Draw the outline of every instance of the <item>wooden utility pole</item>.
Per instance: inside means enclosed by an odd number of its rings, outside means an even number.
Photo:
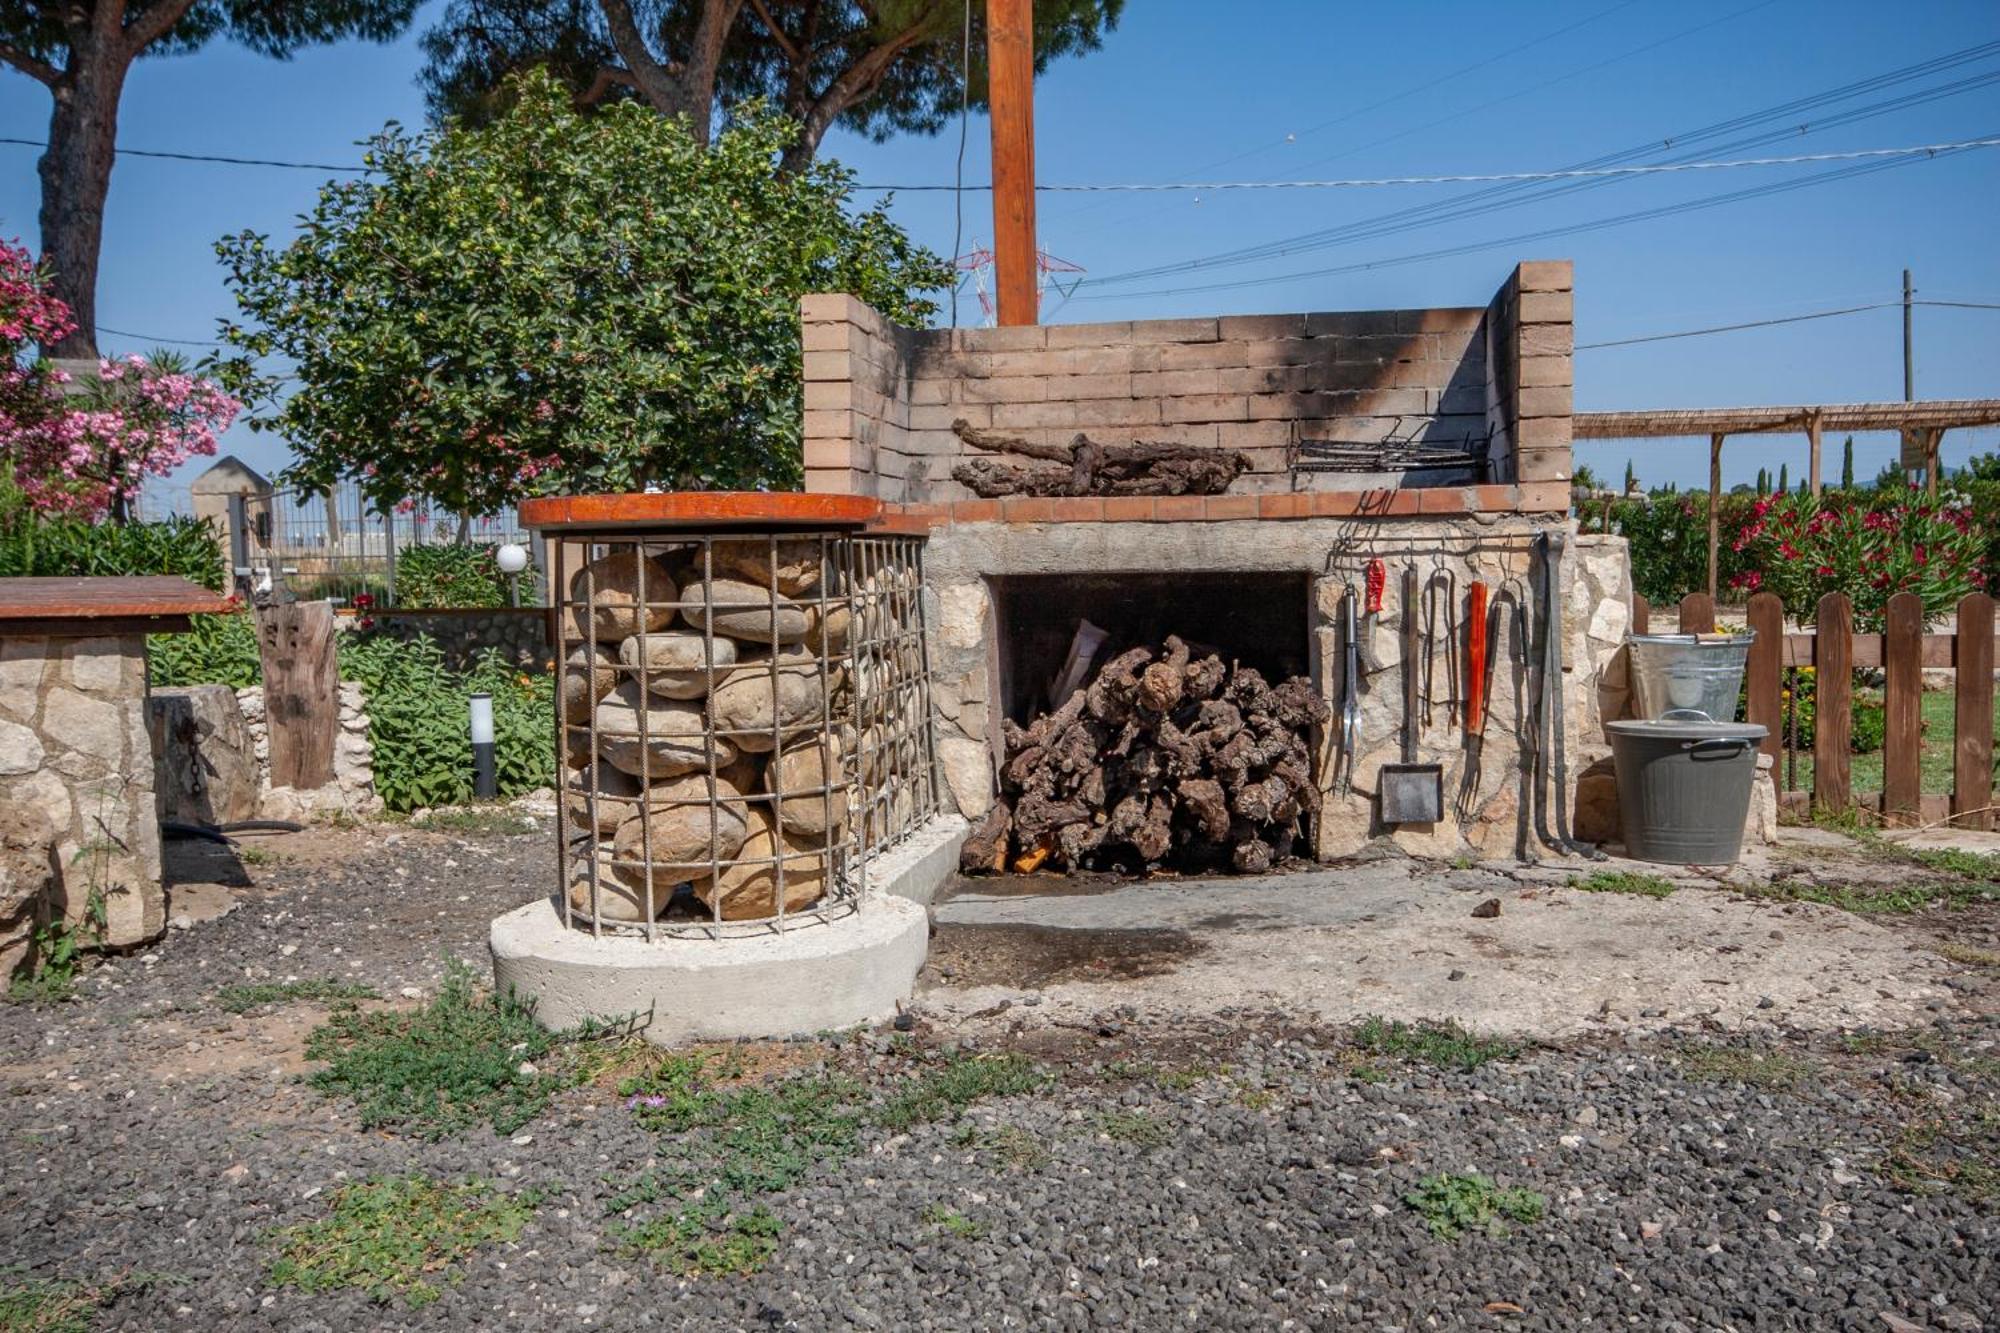
[[[1722,495],[1722,452],[1725,435],[1720,433],[1711,434],[1709,498],[1707,520],[1707,594],[1712,607],[1718,596],[1719,540],[1720,536],[1719,519],[1720,502]]]
[[[996,281],[998,306],[997,321],[1000,325],[1031,325],[1038,322],[1037,257],[1034,184],[1033,84],[1034,80],[1032,0],[986,0]]]

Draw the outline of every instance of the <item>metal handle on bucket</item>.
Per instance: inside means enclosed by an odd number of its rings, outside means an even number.
[[[1749,739],[1740,737],[1722,737],[1684,741],[1681,748],[1693,757],[1699,757],[1705,752],[1712,752],[1726,750],[1733,755],[1749,747],[1752,743]]]
[[[1700,709],[1690,708],[1671,708],[1659,714],[1659,720],[1683,720],[1709,722],[1714,720],[1710,715]]]

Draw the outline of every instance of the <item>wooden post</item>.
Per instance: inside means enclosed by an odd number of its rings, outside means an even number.
[[[1957,609],[1956,646],[1954,778],[1951,807],[1954,822],[1966,827],[1989,829],[1993,824],[1991,808],[1993,801],[1994,598],[1977,591],[1962,598]]]
[[[264,682],[271,786],[310,791],[334,780],[334,748],[339,730],[338,672],[333,608],[329,601],[279,603],[256,610],[259,650]]]
[[[1715,604],[1712,596],[1700,592],[1684,595],[1679,607],[1679,632],[1683,634],[1702,634],[1715,632]]]
[[[998,325],[1033,325],[1038,319],[1033,106],[1034,57],[1032,0],[986,0],[997,309]]]
[[[1643,635],[1649,633],[1650,619],[1650,604],[1643,595],[1635,591],[1632,596],[1631,611],[1631,630],[1633,634]]]
[[[1711,444],[1707,558],[1707,592],[1712,606],[1718,595],[1719,510],[1722,491],[1721,476],[1721,460],[1724,435],[1717,432],[1711,436]]]
[[[1775,765],[1782,748],[1783,715],[1781,689],[1784,611],[1780,599],[1772,593],[1760,592],[1750,596],[1747,608],[1748,625],[1756,637],[1749,651],[1747,671],[1746,721],[1767,727],[1767,733],[1761,744],[1762,751],[1771,756]]]
[[[1851,605],[1844,594],[1830,593],[1821,598],[1815,612],[1814,658],[1815,674],[1815,727],[1812,805],[1816,811],[1841,812],[1852,806],[1850,763],[1853,658]]]
[[[1887,604],[1883,651],[1885,671],[1885,717],[1883,813],[1886,824],[1915,824],[1920,819],[1922,723],[1921,716],[1923,611],[1921,598],[1908,592],[1892,595]]]
[[[1929,497],[1935,498],[1939,492],[1941,456],[1941,443],[1944,432],[1943,428],[1931,428],[1925,432],[1925,458],[1926,492]]]
[[[1813,412],[1807,416],[1807,432],[1809,444],[1809,488],[1811,496],[1817,501],[1822,495],[1822,444],[1821,413]]]

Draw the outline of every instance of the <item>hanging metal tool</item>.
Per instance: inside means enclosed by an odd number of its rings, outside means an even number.
[[[1457,600],[1455,574],[1446,566],[1441,555],[1435,557],[1433,569],[1424,586],[1424,623],[1422,720],[1426,730],[1436,725],[1435,710],[1438,702],[1435,680],[1435,659],[1441,648],[1445,659],[1446,689],[1444,701],[1448,726],[1458,726],[1461,694],[1456,629]]]
[[[1488,587],[1483,581],[1473,580],[1468,595],[1464,722],[1465,738],[1465,760],[1460,787],[1455,804],[1455,814],[1462,830],[1470,826],[1477,814],[1479,787],[1482,779],[1481,762],[1487,713],[1488,631]]]
[[[1402,579],[1402,636],[1403,707],[1401,763],[1381,765],[1379,772],[1380,817],[1384,824],[1430,824],[1442,818],[1442,765],[1417,762],[1420,680],[1419,575],[1414,560],[1406,567]]]
[[[1357,590],[1351,583],[1343,588],[1342,607],[1342,630],[1344,662],[1339,730],[1340,751],[1335,763],[1335,790],[1342,796],[1350,795],[1352,791],[1354,764],[1360,736],[1359,672]]]

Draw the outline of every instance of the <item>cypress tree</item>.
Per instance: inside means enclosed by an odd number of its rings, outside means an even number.
[[[1846,438],[1843,448],[1843,454],[1841,478],[1841,488],[1846,491],[1854,488],[1854,442],[1851,434]]]
[[[1776,492],[1780,494],[1788,493],[1790,489],[1788,475],[1788,464],[1781,464]]]

